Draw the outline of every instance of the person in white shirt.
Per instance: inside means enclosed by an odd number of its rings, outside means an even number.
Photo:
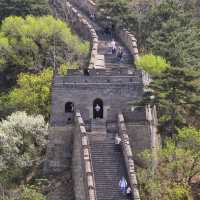
[[[113,38],[111,42],[112,54],[115,54],[116,52],[116,43],[114,39]]]
[[[130,198],[131,200],[131,194],[132,192],[130,186],[128,186],[126,190],[126,194],[129,200]]]
[[[101,109],[101,108],[98,104],[95,106],[95,109],[98,113]]]
[[[125,195],[126,193],[127,182],[125,178],[126,177],[122,177],[119,182],[119,187],[122,193]]]
[[[118,134],[116,134],[115,139],[115,144],[118,145],[121,143],[121,139]]]

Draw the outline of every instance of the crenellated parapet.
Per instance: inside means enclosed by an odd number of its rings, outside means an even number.
[[[95,13],[96,11],[96,2],[93,0],[70,0],[68,1],[76,5],[79,9],[83,10],[88,13]]]
[[[121,40],[124,43],[131,53],[133,57],[134,61],[138,60],[139,56],[139,53],[137,45],[137,40],[134,35],[127,30],[125,29],[121,29],[117,28],[116,31],[116,32],[118,36]]]
[[[123,154],[127,171],[131,189],[132,189],[133,199],[136,200],[140,200],[140,197],[138,187],[137,178],[135,169],[135,165],[134,163],[132,149],[130,143],[129,137],[127,131],[125,122],[124,117],[122,113],[121,113],[119,114],[118,115],[118,124],[119,134],[122,140],[122,142],[121,140]]]
[[[78,200],[96,200],[96,191],[94,175],[92,162],[91,153],[88,135],[87,134],[84,122],[81,116],[80,112],[76,112],[76,117],[75,121],[76,125],[76,132],[74,135],[74,151],[79,151],[78,154],[74,153],[73,158],[75,164],[75,161],[77,165],[74,164],[74,171],[73,175],[75,187],[75,191],[80,191],[76,193],[75,194],[75,199]],[[80,176],[83,178],[82,183],[80,180]],[[78,170],[78,174],[76,173]]]
[[[68,2],[66,2],[67,13],[69,21],[70,22],[72,26],[77,28],[84,34],[82,35],[86,35],[87,39],[89,39],[91,43],[91,54],[89,64],[89,68],[95,68],[96,64],[97,66],[98,58],[98,53],[97,51],[99,42],[98,37],[94,28],[92,24],[75,8]]]

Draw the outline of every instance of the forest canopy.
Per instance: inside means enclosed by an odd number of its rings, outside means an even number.
[[[72,60],[76,57],[86,57],[88,53],[89,47],[88,43],[84,42],[81,42],[79,38],[75,35],[73,35],[68,25],[62,21],[51,16],[47,16],[39,17],[27,16],[26,18],[18,17],[14,17],[12,16],[5,19],[2,23],[0,30],[0,65],[1,69],[12,66],[15,67],[29,68],[37,71],[46,67],[53,66],[55,62],[57,67],[62,64],[67,60]]]
[[[25,17],[27,15],[32,15],[39,16],[43,15],[50,14],[50,8],[48,4],[48,0],[0,0],[0,21],[1,21],[5,18],[11,15],[16,16],[21,16]]]

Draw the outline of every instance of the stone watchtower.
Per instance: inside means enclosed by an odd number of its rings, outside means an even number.
[[[124,120],[124,126],[126,126],[126,131],[130,139],[130,145],[135,159],[140,159],[136,154],[146,149],[154,149],[157,144],[157,136],[155,132],[155,112],[147,107],[137,107],[134,103],[140,100],[143,94],[146,80],[145,75],[142,71],[136,70],[133,65],[133,60],[138,58],[138,54],[136,40],[130,33],[125,30],[120,30],[115,39],[117,48],[123,48],[123,57],[121,61],[116,55],[112,53],[109,45],[110,37],[102,32],[101,28],[80,14],[80,12],[67,2],[66,7],[67,13],[72,21],[72,26],[86,38],[90,39],[92,47],[91,58],[89,67],[87,71],[77,70],[69,70],[66,76],[55,75],[52,84],[52,104],[49,143],[47,153],[47,161],[45,173],[60,173],[71,168],[73,166],[75,175],[74,179],[79,180],[83,172],[81,157],[80,137],[79,133],[82,129],[77,128],[77,120],[76,113],[80,113],[90,141],[91,147],[95,180],[97,187],[96,191],[100,198],[100,193],[102,184],[98,174],[99,160],[107,156],[116,157],[115,147],[112,152],[112,139],[114,135],[120,133],[120,126],[119,115],[123,116]],[[84,196],[84,189],[80,190],[81,179],[75,186],[81,191],[77,199],[84,199],[79,196]],[[103,156],[100,151],[106,151],[107,147],[111,149]],[[112,176],[114,181],[115,176],[121,176],[117,174]],[[100,146],[102,150],[97,151]],[[113,165],[111,162],[108,167]],[[74,161],[72,166],[71,160]]]

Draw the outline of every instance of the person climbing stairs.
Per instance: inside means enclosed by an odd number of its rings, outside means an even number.
[[[115,142],[115,136],[116,134],[111,133],[107,133],[106,137],[105,137],[101,140],[96,141],[91,139],[90,141],[92,156],[92,160],[94,172],[96,188],[97,198],[97,200],[126,200],[127,198],[126,194],[123,194],[120,190],[119,183],[122,177],[127,177],[126,172],[125,165],[122,152],[121,145],[116,145]]]

